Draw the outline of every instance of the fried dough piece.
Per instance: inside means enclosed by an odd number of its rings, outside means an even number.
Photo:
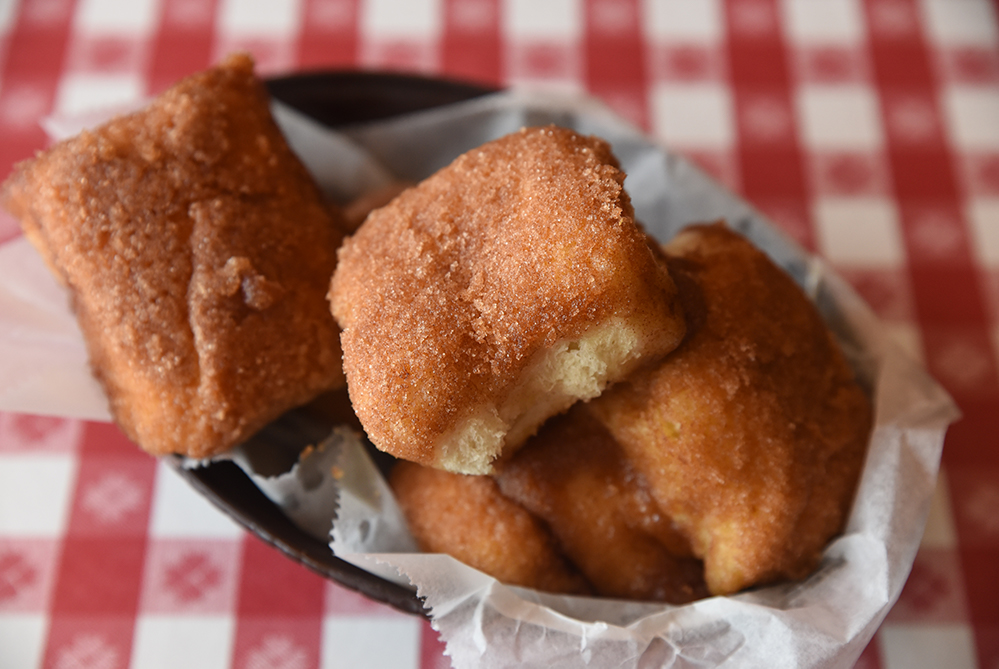
[[[711,594],[721,595],[782,578],[801,579],[814,569],[828,540],[842,529],[863,463],[871,422],[871,405],[814,306],[788,276],[742,237],[720,225],[689,227],[665,248],[690,327],[686,340],[662,363],[640,372],[591,403],[590,408],[604,423],[636,468],[643,473],[658,504],[690,539],[695,554],[705,560],[705,577]]]
[[[685,328],[668,272],[653,258],[622,185],[624,177],[606,143],[558,127],[524,129],[479,147],[370,214],[356,234],[344,242],[330,292],[333,313],[343,329],[344,366],[353,405],[373,444],[397,457],[456,472],[488,474],[496,457],[515,450],[546,418],[567,409],[576,399],[593,397],[640,365],[658,359],[679,344]]]
[[[503,494],[519,503],[547,524],[565,555],[578,566],[599,595],[608,597],[684,603],[707,596],[702,562],[692,557],[690,544],[659,509],[649,493],[645,479],[630,465],[611,435],[590,413],[582,402],[565,414],[549,420],[514,456],[497,467],[496,479]]]
[[[390,484],[417,543],[424,552],[448,554],[504,583],[557,593],[586,594],[590,589],[584,578],[557,552],[551,535],[544,526],[519,505],[503,496],[492,477],[456,474],[401,461],[391,471]]]
[[[325,294],[341,235],[309,174],[290,150],[270,114],[267,95],[248,56],[236,54],[214,68],[183,80],[143,109],[61,143],[18,166],[3,188],[2,204],[21,220],[25,232],[68,290],[88,347],[92,370],[105,389],[115,419],[130,438],[152,454],[181,453],[198,459],[218,453],[241,441],[286,410],[343,383],[337,327],[329,314]]]

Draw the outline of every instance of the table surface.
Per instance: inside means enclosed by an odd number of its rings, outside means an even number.
[[[0,0],[0,175],[47,142],[37,120],[53,112],[72,113],[153,94],[235,49],[250,50],[265,77],[305,68],[354,67],[440,74],[497,85],[589,91],[745,196],[802,244],[824,256],[869,302],[885,323],[951,392],[965,415],[947,434],[941,478],[924,541],[900,600],[858,662],[861,667],[999,667],[999,172],[999,28],[996,4],[987,0],[419,0]],[[404,615],[322,579],[245,533],[194,493],[170,469],[138,451],[110,425],[0,412],[0,667],[438,667],[450,666],[435,633],[423,619]],[[20,234],[15,220],[0,216],[0,243]]]

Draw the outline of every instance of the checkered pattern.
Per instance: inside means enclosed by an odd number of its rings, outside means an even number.
[[[238,48],[252,51],[264,75],[306,68],[353,66],[440,74],[504,85],[590,91],[740,192],[804,245],[822,254],[859,290],[897,336],[955,396],[965,415],[947,436],[942,474],[922,549],[899,602],[857,665],[864,667],[999,667],[999,198],[999,27],[996,3],[985,0],[182,0],[11,0],[0,3],[0,173],[45,144],[36,120],[52,111],[73,112],[134,101]],[[443,667],[449,665],[430,625],[366,600],[301,568],[243,532],[107,425],[0,413],[0,667]],[[16,222],[1,214],[0,242],[19,234]]]

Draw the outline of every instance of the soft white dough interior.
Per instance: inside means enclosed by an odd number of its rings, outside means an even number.
[[[500,406],[488,405],[461,421],[438,443],[437,465],[448,470],[468,474],[489,474],[492,470],[492,463],[502,452],[515,449],[534,433],[546,419],[564,411],[577,401],[590,399],[599,395],[608,383],[621,379],[639,363],[648,345],[642,325],[622,318],[612,318],[577,338],[562,340],[538,355],[525,371],[521,383],[512,390]]]
[[[437,449],[437,462],[438,466],[449,471],[466,474],[480,475],[492,472],[491,463],[502,450],[508,426],[497,414],[494,406],[490,405],[461,421],[446,435],[439,441]]]

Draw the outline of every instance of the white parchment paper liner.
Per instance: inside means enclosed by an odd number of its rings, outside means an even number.
[[[318,536],[337,512],[331,545],[338,556],[398,582],[412,582],[425,600],[455,666],[815,667],[852,666],[901,591],[918,547],[935,482],[945,429],[958,413],[948,395],[890,340],[871,312],[846,284],[777,231],[755,211],[684,160],[648,139],[593,100],[516,93],[500,94],[396,120],[351,129],[342,134],[320,132],[316,125],[294,113],[278,113],[277,117],[327,192],[342,198],[377,185],[389,177],[420,180],[470,148],[524,126],[554,123],[607,138],[629,176],[626,183],[640,221],[662,242],[688,223],[723,218],[762,248],[810,294],[873,392],[877,422],[856,500],[844,534],[829,545],[819,570],[804,582],[783,584],[724,598],[711,598],[680,607],[549,595],[504,585],[448,557],[412,553],[412,543],[389,493],[356,436],[341,430],[290,472],[274,477],[271,472],[254,477],[297,523]],[[85,351],[63,296],[26,243],[19,239],[0,247],[0,409],[106,419],[106,404],[85,369]],[[252,471],[252,458],[233,457]]]

